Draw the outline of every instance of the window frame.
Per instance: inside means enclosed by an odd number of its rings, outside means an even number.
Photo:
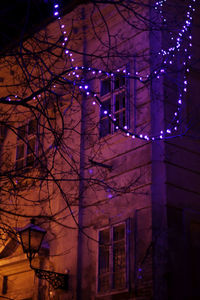
[[[99,118],[99,138],[104,138],[117,132],[119,128],[120,127],[122,127],[126,130],[130,128],[130,81],[129,77],[126,77],[126,73],[119,69],[118,72],[119,75],[122,75],[121,79],[124,80],[124,84],[120,85],[120,83],[118,88],[115,88],[116,80],[119,76],[117,76],[117,72],[110,77],[103,77],[99,79],[100,83],[99,82],[100,98],[101,102]],[[110,118],[114,119],[117,114],[123,113],[124,110],[125,114],[125,124],[119,124],[119,127],[115,124],[110,119]],[[116,103],[116,98],[118,95],[122,95],[124,92],[125,102],[125,103],[124,107],[120,108],[116,111],[115,109]],[[110,80],[110,91],[102,95],[102,83],[107,80]],[[101,127],[104,128],[101,124],[102,121],[108,123],[107,128],[108,126],[108,130],[106,130],[105,135]],[[109,100],[110,98],[110,111],[103,107],[103,104]],[[104,110],[108,112],[104,114]]]
[[[130,219],[127,219],[127,220],[117,223],[111,225],[100,229],[98,231],[98,244],[97,263],[98,261],[97,268],[97,274],[96,289],[97,295],[103,295],[118,294],[126,292],[128,292],[130,288],[130,234]],[[115,230],[113,229],[123,224],[125,225],[125,234],[124,238],[125,246],[125,283],[124,287],[114,287],[114,237],[113,239],[114,233],[113,235],[114,231]],[[100,258],[100,232],[106,231],[104,230],[109,230],[110,235],[109,250],[109,289],[107,290],[100,290]]]
[[[17,170],[25,168],[29,168],[35,166],[36,156],[37,158],[38,152],[38,137],[37,139],[38,131],[38,126],[37,119],[32,119],[32,118],[25,124],[21,124],[23,125],[18,126],[17,131],[16,151],[15,164],[15,169]],[[23,155],[19,157],[18,158],[19,149],[20,145],[23,149]],[[34,127],[30,127],[32,122],[36,123],[35,124],[35,128],[34,131],[29,132],[30,128],[32,130]],[[31,146],[30,148],[30,144],[33,140],[34,149],[33,150]],[[24,132],[20,133],[20,128],[23,128]],[[29,164],[28,160],[31,160]]]

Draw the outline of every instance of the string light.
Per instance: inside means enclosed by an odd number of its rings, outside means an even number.
[[[187,63],[191,60],[192,37],[191,33],[192,15],[195,11],[194,4],[196,0],[190,0],[186,10],[185,18],[182,25],[178,31],[169,32],[171,43],[168,48],[162,48],[158,53],[162,58],[163,62],[158,70],[154,70],[153,74],[140,74],[137,70],[134,75],[127,71],[126,68],[116,70],[116,74],[123,73],[125,78],[133,78],[137,79],[144,84],[150,80],[155,79],[159,81],[177,61],[177,54],[183,60],[182,64],[186,67],[184,73],[189,74],[190,70]],[[93,105],[99,104],[101,106],[100,100],[97,95],[97,94],[90,90],[89,85],[82,82],[83,79],[78,72],[82,70],[89,72],[93,75],[101,74],[110,77],[115,76],[115,72],[107,72],[91,66],[89,67],[74,65],[75,61],[72,53],[67,46],[68,41],[68,37],[66,29],[66,25],[60,16],[59,9],[59,4],[55,2],[53,14],[58,21],[59,26],[63,39],[62,46],[65,47],[64,53],[71,66],[68,72],[68,76],[73,77],[70,82],[78,86],[86,95],[91,97]],[[150,136],[145,133],[138,134],[128,131],[128,126],[124,126],[123,128],[119,128],[119,126],[115,126],[116,130],[121,129],[125,133],[127,137],[131,137],[132,139],[139,138],[145,140],[149,140],[153,141],[173,137],[173,132],[178,130],[177,126],[181,124],[180,119],[181,109],[185,95],[187,91],[188,82],[184,74],[182,81],[179,85],[180,89],[177,101],[177,107],[172,118],[171,125],[166,130],[162,129],[158,135]],[[164,7],[167,3],[167,0],[155,1],[154,8],[161,18],[165,27],[168,21],[164,13]],[[6,98],[9,102],[15,99],[15,101],[20,99],[17,94]],[[103,114],[109,115],[110,118],[114,124],[116,121],[106,109]],[[80,83],[75,79],[80,80]],[[68,81],[68,79],[62,78]],[[41,95],[37,96],[41,98]],[[32,98],[36,100],[36,97]]]

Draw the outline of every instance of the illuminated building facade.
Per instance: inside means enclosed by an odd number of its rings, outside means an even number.
[[[198,133],[199,128],[198,85],[199,64],[195,62],[198,51],[198,35],[191,25],[195,7],[195,0],[182,6],[184,21],[173,18],[178,9],[163,1],[156,2],[151,5],[147,2],[138,5],[125,0],[125,4],[87,3],[73,6],[62,14],[58,4],[54,4],[54,19],[43,29],[25,41],[19,53],[15,50],[15,55],[8,55],[9,66],[2,60],[1,126],[2,130],[1,149],[1,204],[2,242],[0,253],[1,297],[12,299],[106,299],[137,299],[144,300],[185,299],[192,300],[200,297],[198,271],[200,262],[199,255],[200,214],[199,193],[199,165],[200,157]],[[47,281],[39,279],[31,269],[17,237],[17,232],[29,223],[31,218],[35,218],[35,223],[47,232],[39,254],[31,263],[39,269],[68,274],[67,289],[55,289]]]

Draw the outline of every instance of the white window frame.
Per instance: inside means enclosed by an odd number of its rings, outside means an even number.
[[[119,70],[119,76],[118,75],[117,72],[115,75],[108,77],[104,77],[100,79],[100,98],[101,102],[100,113],[99,136],[100,138],[105,137],[118,131],[119,127],[121,126],[121,127],[126,130],[130,128],[130,93],[129,89],[130,81],[128,77],[126,77],[126,74]],[[117,96],[123,94],[124,92],[125,102],[125,103],[124,107],[120,108],[116,111],[115,112],[116,98]],[[119,124],[120,126],[119,126],[114,122],[108,119],[110,118],[116,121],[116,114],[119,113],[117,114],[123,113],[124,110],[125,116],[125,120],[124,124]],[[102,87],[102,83],[107,80],[111,80],[110,81],[111,88],[109,92],[102,95],[101,96]],[[124,78],[124,85],[120,86],[118,87],[120,88],[115,88],[115,78],[120,77],[121,74],[122,81]],[[108,131],[104,134],[103,135],[103,130],[101,129],[102,123],[102,121],[108,122]],[[110,109],[107,109],[104,105],[110,98]]]
[[[129,219],[125,221],[115,224],[111,226],[102,228],[98,232],[98,242],[99,240],[98,249],[98,258],[97,277],[97,294],[103,295],[108,294],[114,294],[123,292],[127,292],[129,289],[129,280],[130,248],[130,221]],[[114,260],[113,262],[114,254],[114,242],[115,244],[113,237],[114,230],[113,229],[123,224],[125,227],[125,234],[124,238],[125,248],[125,284],[123,287],[119,288],[114,286]],[[100,233],[104,231],[105,230],[109,230],[110,236],[110,241],[108,246],[109,248],[109,273],[108,271],[109,279],[109,289],[107,290],[101,290],[100,287],[100,246],[101,248],[100,241]]]

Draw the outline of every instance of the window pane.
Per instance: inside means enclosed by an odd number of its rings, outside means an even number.
[[[36,134],[37,132],[37,121],[35,118],[34,120],[30,120],[28,124],[28,135],[32,134]]]
[[[22,143],[23,144],[18,144],[17,147],[16,155],[16,159],[19,160],[19,159],[24,157],[24,144]]]
[[[120,271],[114,273],[113,276],[114,276],[113,279],[113,288],[115,289],[119,289],[126,288],[126,274],[125,269],[121,269]]]
[[[126,102],[125,93],[126,92],[122,93],[122,107],[125,108],[126,108]]]
[[[125,224],[121,224],[119,225],[115,227],[114,226],[113,233],[113,239],[114,241],[118,241],[125,238]]]
[[[27,154],[31,154],[31,153],[35,152],[35,150],[36,138],[35,137],[31,139],[28,141],[27,152]]]
[[[114,115],[116,122],[115,120],[114,132],[118,131],[119,128],[117,127],[120,125],[119,118],[119,113],[117,113]]]
[[[122,118],[123,122],[122,120],[122,125],[124,128],[126,124],[127,126],[126,122],[127,124],[126,119],[126,112],[125,109],[122,113]]]
[[[108,273],[109,271],[109,246],[102,245],[101,247],[100,245],[99,254],[99,274]]]
[[[104,292],[109,291],[110,287],[109,280],[110,275],[109,274],[105,274],[107,275],[101,276],[103,275],[99,276],[99,289],[98,287],[99,292]]]
[[[115,100],[115,112],[118,111],[119,111],[120,107],[120,99],[119,95],[116,95]]]
[[[107,229],[102,231],[101,230],[99,237],[99,270],[99,274],[109,272],[109,248],[110,234],[109,229]]]
[[[109,229],[104,229],[106,230],[100,231],[99,238],[100,244],[109,244],[110,240],[110,233]]]
[[[117,125],[123,128],[126,126],[127,126],[126,113],[126,111],[124,110],[122,111],[121,111],[117,113],[115,113],[115,116],[114,114],[116,121],[116,125]]]
[[[117,289],[121,288],[125,288],[126,284],[126,253],[125,242],[126,244],[125,235],[125,223],[113,228],[113,288]]]
[[[108,115],[111,111],[111,99],[109,98],[108,100],[104,101],[101,107],[100,112],[100,137],[103,137],[111,133],[111,123],[108,117]]]
[[[102,81],[101,82],[101,88],[100,95],[103,96],[109,93],[110,91],[111,93],[111,81],[108,77],[108,79],[106,79]]]
[[[110,282],[109,284],[110,279],[109,266],[110,265],[109,252],[110,233],[109,229],[108,229],[101,231],[99,234],[99,243],[100,241],[99,248],[99,277],[98,288],[100,292],[104,292],[109,290],[110,286]]]
[[[115,107],[115,112],[116,112],[122,109],[125,109],[126,105],[125,97],[125,93],[123,92],[124,93],[117,94],[115,97],[115,105],[114,109]]]
[[[20,159],[22,160],[16,160],[16,169],[20,169],[23,168],[24,164],[24,159]]]
[[[111,133],[111,124],[109,118],[107,117],[108,118],[101,119],[100,122],[100,137],[104,137],[109,134]]]
[[[109,98],[108,100],[104,101],[103,102],[101,106],[100,113],[100,117],[102,118],[109,114],[110,112],[111,114],[111,99]]]
[[[34,136],[31,140],[30,138],[28,142],[27,150],[26,165],[29,166],[33,166],[34,164],[35,159],[35,155],[36,139]]]
[[[35,161],[35,159],[34,154],[29,154],[28,156],[27,154],[26,162],[26,166],[33,166]]]
[[[1,138],[5,136],[6,131],[6,127],[3,125],[1,125],[0,128],[0,136]]]
[[[122,73],[121,76],[119,76],[115,77],[114,85],[114,89],[118,89],[124,86],[125,86],[125,76],[124,78]]]
[[[26,127],[24,124],[22,127],[21,125],[18,129],[18,137],[16,138],[20,139],[20,138],[24,139],[26,134]]]
[[[118,272],[124,269],[126,264],[125,263],[125,240],[121,240],[123,241],[117,242],[114,244],[113,255],[113,260],[114,272]]]

